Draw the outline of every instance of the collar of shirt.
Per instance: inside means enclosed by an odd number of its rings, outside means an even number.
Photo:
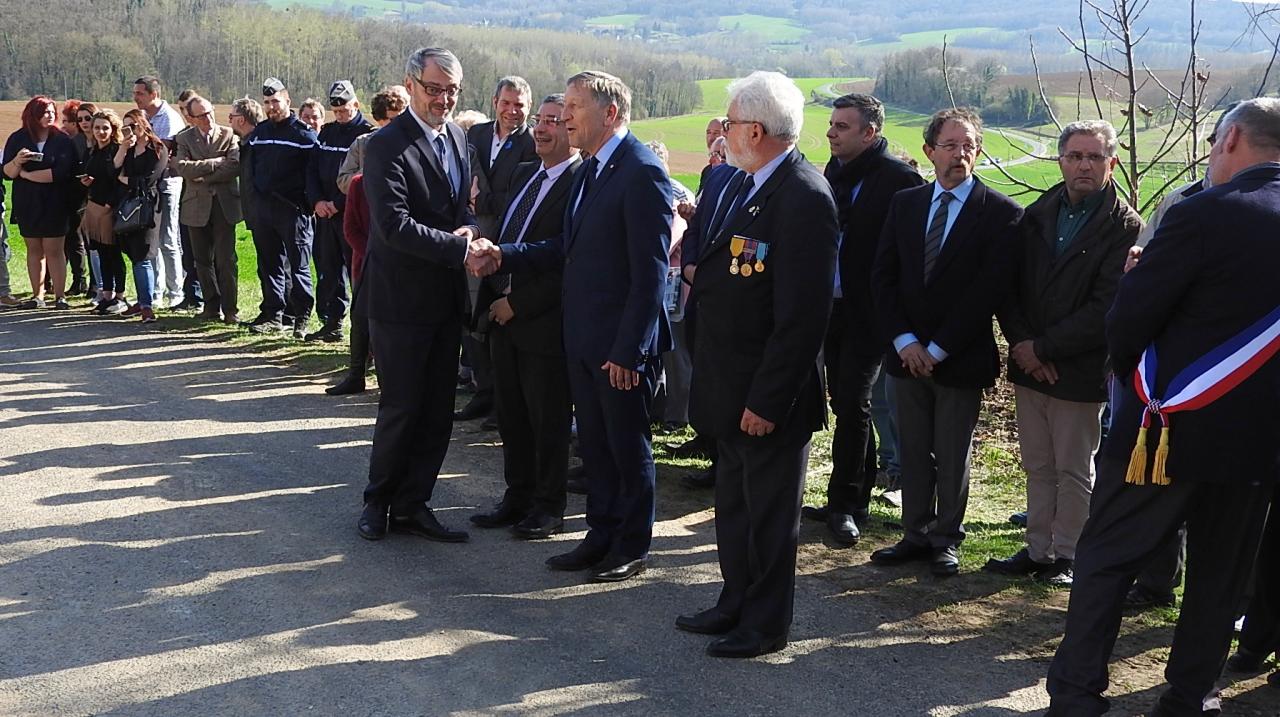
[[[790,144],[788,147],[754,173],[750,175],[753,181],[753,185],[750,191],[743,200],[743,205],[754,196],[789,155],[794,146]]]
[[[597,160],[596,175],[598,177],[603,169],[608,163],[612,156],[628,133],[629,130],[624,126],[615,131],[612,137],[607,140],[595,156]]]
[[[554,184],[558,179],[568,168],[573,161],[577,159],[579,155],[573,153],[569,158],[555,165],[548,167],[543,162],[541,170],[547,173],[548,177],[544,181],[544,185],[549,184]],[[531,176],[530,182],[533,180]]]
[[[510,139],[510,133],[506,139],[500,138],[498,130],[497,122],[495,120],[489,163],[491,168],[494,164],[505,143]]]
[[[576,154],[563,161],[550,167],[543,164],[540,170],[547,172],[547,177],[542,184],[534,206],[536,208],[549,193],[554,184],[578,156]],[[535,172],[517,194],[512,196],[509,207],[499,232],[499,238],[504,233],[511,218],[511,214],[527,192],[539,172]],[[532,217],[532,211],[525,221],[525,226],[520,228],[519,239],[523,238],[524,231]]]
[[[934,183],[931,205],[936,204],[940,195],[945,191],[949,191],[953,196],[953,204],[958,205],[963,205],[971,193],[975,183],[975,176],[971,175],[956,187],[949,190],[942,188],[940,184],[936,181]]]

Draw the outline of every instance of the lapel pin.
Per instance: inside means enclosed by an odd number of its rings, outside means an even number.
[[[753,205],[748,208],[748,212],[754,217],[759,213],[760,209],[758,205]]]

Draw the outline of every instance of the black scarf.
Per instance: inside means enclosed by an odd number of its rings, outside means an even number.
[[[833,156],[824,169],[824,175],[831,185],[839,212],[841,225],[844,225],[846,216],[852,204],[850,198],[853,188],[860,182],[889,154],[887,140],[882,136],[849,163],[842,164]]]

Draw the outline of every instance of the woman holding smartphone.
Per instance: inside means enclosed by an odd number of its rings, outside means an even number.
[[[121,119],[113,110],[105,109],[92,116],[90,135],[93,140],[83,167],[80,183],[89,189],[82,227],[94,251],[98,254],[102,289],[93,312],[99,315],[118,314],[129,308],[125,299],[125,271],[123,255],[114,233],[114,209],[123,190],[117,180],[120,170],[114,162],[123,142]]]
[[[57,125],[57,107],[50,98],[38,94],[26,104],[22,113],[22,128],[9,135],[3,151],[3,176],[12,182],[12,221],[17,224],[27,248],[27,265],[33,296],[21,304],[20,308],[43,308],[45,304],[44,276],[46,271],[51,275],[56,309],[69,309],[64,293],[67,267],[64,248],[71,210],[66,199],[66,186],[78,166],[74,145]]]
[[[122,123],[122,141],[113,162],[120,171],[118,181],[126,187],[139,186],[154,193],[158,179],[168,164],[169,152],[166,146],[156,135],[142,110],[133,108],[124,115]],[[125,311],[123,315],[140,315],[142,323],[156,322],[152,304],[154,281],[153,263],[159,252],[159,236],[158,223],[152,220],[153,226],[144,232],[145,251],[125,251],[132,262],[137,303]]]

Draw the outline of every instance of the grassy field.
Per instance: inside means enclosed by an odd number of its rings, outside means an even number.
[[[720,29],[736,33],[744,33],[754,35],[773,44],[797,42],[809,34],[810,30],[800,26],[794,21],[786,18],[749,14],[722,16],[719,20]]]
[[[902,34],[897,41],[859,43],[860,47],[891,51],[896,51],[933,46],[941,46],[945,37],[950,45],[962,36],[993,32],[998,32],[999,28],[989,27],[963,27],[943,30],[926,31]],[[1004,33],[1013,38],[1019,37],[1017,33]]]
[[[687,175],[697,173],[705,163],[705,129],[710,118],[723,114],[728,102],[727,87],[731,79],[699,80],[703,95],[702,105],[693,114],[639,121],[631,125],[637,136],[645,140],[659,140],[666,144],[671,154],[670,162],[673,173]],[[885,135],[895,150],[907,153],[927,167],[927,161],[922,149],[923,142],[922,133],[927,120],[925,115],[890,108],[886,113]],[[819,165],[825,164],[831,155],[825,137],[831,110],[824,106],[809,103],[805,108],[804,127],[797,145],[809,160]],[[984,145],[988,153],[1002,160],[1016,159],[1022,156],[1025,143],[1004,137],[998,132],[988,130],[984,136]],[[832,90],[828,86],[860,81],[867,78],[796,78],[795,82],[807,98],[814,91]]]
[[[632,27],[641,19],[645,17],[643,14],[614,14],[616,15],[599,16],[587,19],[584,24],[594,27],[615,27],[628,28]]]

